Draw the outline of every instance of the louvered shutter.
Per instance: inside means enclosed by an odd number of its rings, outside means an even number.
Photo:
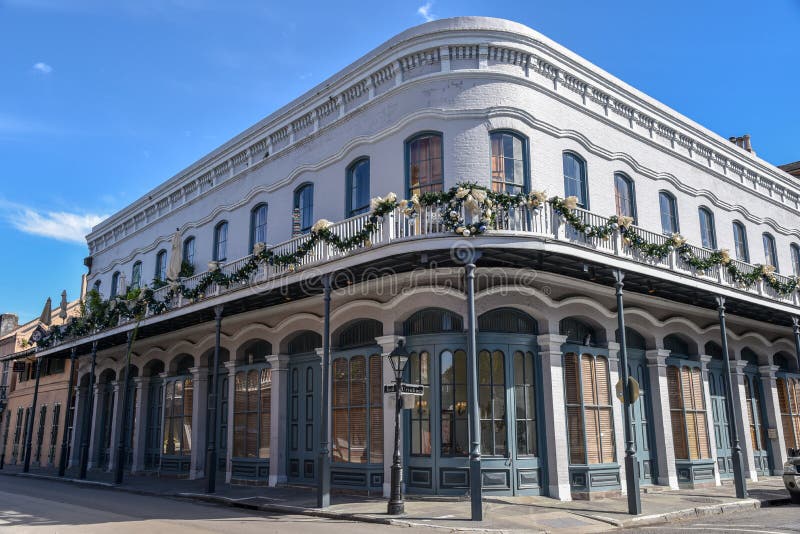
[[[676,366],[670,366],[667,368],[668,390],[672,424],[672,432],[676,459],[689,459],[686,432],[686,426],[683,409],[681,393],[680,372]]]
[[[578,356],[574,353],[567,353],[564,358],[565,369],[564,370],[565,376],[566,400],[568,404],[580,404],[580,389],[578,363]]]
[[[261,371],[260,392],[260,415],[259,458],[269,458],[271,450],[270,446],[271,436],[271,369],[264,369]]]
[[[382,387],[383,382],[382,377],[382,357],[376,354],[369,357],[369,363],[370,407],[370,440],[369,447],[370,463],[379,464],[383,462],[383,409],[382,402],[383,398]]]
[[[367,463],[366,451],[367,441],[367,408],[368,404],[366,374],[366,358],[362,356],[355,356],[350,359],[350,447],[351,453],[350,462],[357,463]]]

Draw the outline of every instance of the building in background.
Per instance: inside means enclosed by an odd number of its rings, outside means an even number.
[[[381,388],[394,380],[386,356],[403,339],[411,352],[406,380],[424,387],[403,417],[402,440],[407,492],[463,495],[468,490],[467,311],[462,260],[477,250],[478,379],[484,493],[505,495],[542,494],[565,500],[621,491],[624,454],[622,410],[613,388],[619,377],[620,332],[617,329],[613,271],[624,270],[629,369],[643,391],[633,410],[641,483],[677,487],[718,483],[732,473],[729,424],[739,428],[748,477],[781,472],[787,448],[800,445],[800,384],[791,318],[800,312],[795,282],[800,271],[800,189],[795,178],[626,84],[540,34],[515,22],[472,17],[439,20],[404,31],[97,225],[89,235],[88,284],[116,305],[155,287],[152,307],[141,321],[122,321],[92,338],[99,341],[96,403],[89,408],[83,400],[90,384],[88,337],[64,340],[36,353],[43,358],[63,359],[76,347],[80,356],[78,420],[88,408],[91,468],[111,470],[116,462],[109,448],[126,431],[131,471],[205,477],[211,468],[231,483],[318,484],[320,441],[330,441],[334,487],[387,493],[393,441],[393,404]],[[570,197],[574,210],[554,202],[488,206],[483,199],[469,201],[476,206],[477,236],[452,223],[450,211],[430,204],[392,209],[377,218],[371,199],[393,191],[401,198],[445,191],[470,181],[496,193]],[[205,466],[210,368],[215,348],[214,306],[223,306],[217,465]],[[332,275],[330,437],[322,440],[321,358],[324,324],[321,275]],[[132,425],[121,425],[121,392],[126,333],[138,327],[132,370]],[[344,252],[321,241],[298,256],[322,228],[358,245]],[[722,359],[730,357],[735,379],[733,420],[728,420]],[[726,297],[728,310],[729,354],[723,354],[715,297]],[[180,254],[181,286],[169,282],[170,261]],[[633,229],[641,241],[634,242],[613,225]],[[453,204],[454,221],[473,209]],[[363,240],[362,229],[379,226]]]

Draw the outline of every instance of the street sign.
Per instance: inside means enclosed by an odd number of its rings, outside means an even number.
[[[401,394],[409,395],[422,396],[424,393],[424,386],[416,384],[411,384],[401,383],[400,390]],[[390,384],[388,385],[384,385],[384,393],[396,393],[396,384]]]
[[[631,404],[635,403],[638,399],[640,395],[640,387],[638,383],[634,378],[629,376],[629,382],[628,382],[630,402]],[[622,383],[622,379],[620,378],[616,385],[616,395],[619,400],[624,403],[623,388]]]

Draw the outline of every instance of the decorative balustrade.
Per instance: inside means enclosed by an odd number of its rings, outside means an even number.
[[[540,239],[553,239],[638,263],[653,266],[789,304],[800,305],[797,292],[783,297],[762,280],[748,288],[740,285],[725,266],[715,266],[701,272],[680,258],[679,252],[674,251],[662,258],[650,257],[630,246],[617,231],[606,238],[586,236],[560,220],[559,216],[548,204],[536,210],[524,205],[496,211],[494,222],[483,236],[510,235]],[[378,222],[378,230],[371,236],[369,246],[345,252],[321,240],[317,242],[309,253],[298,260],[297,264],[287,266],[264,263],[246,280],[226,286],[212,284],[197,300],[237,291],[251,284],[258,284],[277,279],[310,266],[317,266],[374,247],[426,237],[456,237],[442,222],[441,205],[422,206],[420,213],[409,215],[398,209]],[[370,216],[367,212],[330,225],[330,231],[345,241],[362,231]],[[309,234],[304,234],[269,248],[276,255],[293,253],[310,238]],[[597,227],[605,225],[609,219],[582,209],[576,209],[575,213],[583,223]],[[649,243],[662,245],[668,242],[668,236],[633,226],[634,230]],[[222,273],[228,275],[236,272],[250,260],[251,255],[218,266]],[[195,289],[206,272],[182,280],[184,287],[190,290]],[[757,267],[734,259],[731,263],[742,273],[752,273]],[[691,245],[690,250],[700,259],[708,258],[715,251]],[[179,308],[191,303],[182,296],[175,296],[167,304],[170,309]],[[155,290],[155,298],[162,301],[169,295],[170,287],[166,286]],[[779,281],[788,283],[789,277],[774,274]],[[469,237],[479,241],[482,237]]]

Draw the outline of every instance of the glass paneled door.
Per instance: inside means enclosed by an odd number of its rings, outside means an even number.
[[[656,451],[651,447],[651,430],[649,421],[651,420],[651,409],[649,393],[649,384],[644,351],[633,349],[628,349],[628,360],[629,374],[639,383],[640,395],[632,407],[632,422],[634,442],[636,446],[636,456],[639,467],[639,474],[640,484],[652,484],[657,477]]]
[[[319,430],[318,426],[320,407],[320,358],[315,354],[307,356],[291,357],[288,370],[289,380],[288,397],[288,432],[287,477],[290,483],[315,484],[318,479],[318,466]]]
[[[762,391],[759,374],[756,366],[749,364],[745,369],[744,379],[747,408],[747,420],[749,424],[749,432],[753,449],[755,469],[759,476],[769,476],[771,459],[769,443],[767,437],[763,407]]]
[[[112,442],[112,425],[115,409],[115,397],[113,385],[109,383],[99,385],[99,393],[101,405],[101,413],[99,429],[100,431],[99,435],[100,439],[97,452],[97,467],[104,470],[109,468],[113,445]]]
[[[722,362],[713,360],[708,367],[709,391],[712,409],[714,441],[716,446],[718,472],[722,478],[729,478],[733,476],[733,468],[729,428],[729,422],[726,398],[727,377],[725,375]]]

